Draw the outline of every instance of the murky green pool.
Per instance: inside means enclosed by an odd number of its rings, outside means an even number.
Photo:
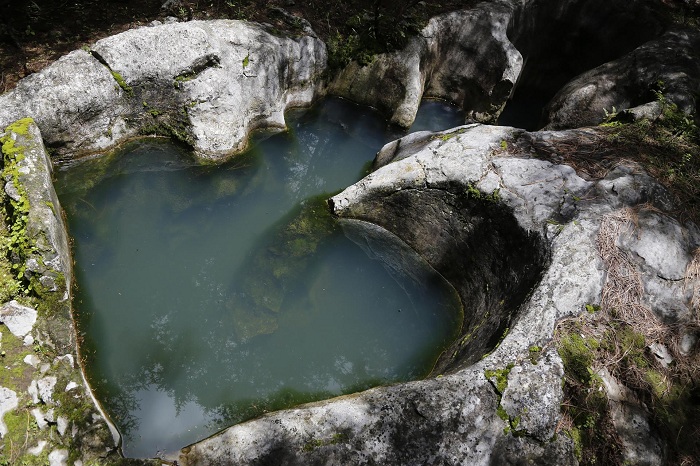
[[[150,457],[180,448],[230,425],[268,411],[388,383],[423,377],[458,330],[459,304],[452,290],[428,268],[405,274],[390,260],[377,260],[373,240],[354,225],[344,227],[330,217],[323,199],[358,180],[378,149],[395,136],[375,112],[333,98],[309,110],[288,113],[290,131],[257,141],[251,150],[220,167],[197,166],[190,154],[167,142],[150,140],[135,143],[112,156],[59,168],[56,184],[74,242],[76,283],[75,306],[92,386],[123,436],[123,453],[130,457]],[[443,129],[460,124],[461,116],[453,109],[439,103],[424,103],[414,129]]]

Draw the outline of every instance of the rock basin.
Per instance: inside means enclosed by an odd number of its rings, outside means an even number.
[[[597,250],[600,227],[621,218],[638,218],[639,235],[619,234],[620,248],[630,254],[642,278],[641,303],[667,322],[686,322],[697,305],[698,276],[688,271],[700,242],[698,226],[673,217],[671,199],[658,183],[635,167],[621,166],[600,177],[588,177],[561,162],[560,147],[571,147],[579,160],[595,158],[587,149],[605,143],[605,135],[597,128],[531,132],[506,127],[469,126],[438,134],[425,134],[385,147],[377,161],[377,171],[332,199],[333,212],[353,223],[372,219],[418,249],[418,239],[434,234],[430,222],[454,228],[437,235],[438,252],[423,249],[437,268],[468,281],[457,289],[495,288],[495,296],[481,290],[479,309],[490,314],[473,315],[433,376],[425,380],[376,389],[265,416],[231,428],[174,455],[179,464],[503,464],[527,461],[549,464],[577,464],[573,440],[555,433],[561,421],[563,363],[555,350],[548,346],[556,323],[602,301],[606,267]],[[377,58],[369,68],[352,65],[326,87],[320,84],[326,49],[311,38],[292,41],[267,38],[262,28],[231,23],[178,25],[137,31],[96,44],[94,53],[75,52],[0,98],[0,123],[4,126],[27,114],[36,118],[45,140],[62,157],[108,148],[141,132],[171,134],[194,145],[204,158],[225,157],[243,144],[249,128],[281,125],[284,106],[307,103],[328,91],[377,105],[398,124],[408,127],[424,94],[456,100],[475,121],[493,122],[519,90],[542,88],[540,65],[550,63],[548,52],[540,51],[544,40],[564,47],[564,56],[577,56],[592,34],[600,32],[601,13],[615,22],[600,35],[610,46],[602,56],[595,46],[571,69],[551,63],[561,73],[557,86],[569,81],[551,100],[542,121],[559,130],[602,122],[606,112],[629,109],[630,119],[660,115],[656,106],[659,79],[664,79],[664,91],[688,114],[697,110],[697,32],[677,26],[654,10],[638,9],[640,2],[559,2],[536,1],[483,3],[471,10],[438,17],[405,50]],[[189,47],[178,60],[175,53],[131,68],[130,49],[153,46],[159,31],[182,39]],[[253,77],[243,64],[248,48],[270,46],[290,49],[307,67],[276,68],[276,62],[262,60]],[[644,438],[626,438],[626,457],[632,462],[639,447],[650,464],[662,464],[662,447],[650,429]],[[480,264],[464,267],[452,247],[475,253],[510,279],[475,279],[468,274]],[[472,228],[481,239],[480,227],[492,229],[494,239],[483,252],[467,234]],[[497,257],[510,241],[530,250],[517,252],[523,261]],[[217,128],[206,125],[220,119],[237,139],[224,144]],[[577,32],[570,42],[546,38],[564,30]],[[237,82],[228,86],[215,80],[221,68]],[[273,83],[273,103],[256,92]],[[511,290],[522,297],[498,312]],[[621,75],[634,75],[633,86],[619,86]],[[188,103],[193,106],[192,120],[180,113]],[[255,48],[278,60],[277,49]],[[244,87],[253,98],[241,102],[239,93]],[[387,216],[378,219],[369,206],[380,208]],[[539,347],[542,355],[533,361],[529,349]],[[647,58],[670,48],[677,53],[661,53],[655,61]],[[72,82],[78,68],[86,79]],[[443,217],[458,210],[454,223]],[[474,330],[484,338],[472,340]]]

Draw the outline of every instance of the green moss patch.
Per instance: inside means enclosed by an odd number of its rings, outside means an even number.
[[[519,436],[524,434],[524,432],[517,429],[521,419],[521,415],[510,417],[501,403],[503,395],[508,385],[508,376],[515,364],[511,363],[504,368],[500,369],[488,369],[484,371],[484,375],[490,382],[496,391],[498,400],[498,405],[496,409],[497,416],[503,420],[507,424],[504,430],[505,434],[511,433],[515,436]]]
[[[110,69],[110,72],[120,88],[130,97],[134,95],[133,87],[129,86],[121,74],[115,71]]]

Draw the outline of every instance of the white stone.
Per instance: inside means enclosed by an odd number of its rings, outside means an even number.
[[[56,358],[57,361],[64,361],[71,367],[69,368],[74,368],[74,358],[72,354],[66,354],[64,355]]]
[[[66,386],[65,391],[67,392],[71,390],[80,386],[80,385],[72,381],[70,381]]]
[[[36,404],[40,401],[38,389],[37,382],[36,380],[32,380],[27,390],[32,399],[32,403]]]
[[[48,404],[53,402],[53,392],[55,385],[57,382],[57,377],[53,376],[48,376],[37,381],[37,388],[39,397],[44,403]]]
[[[36,446],[28,449],[27,451],[31,454],[35,456],[37,456],[41,454],[48,442],[44,440],[40,440]]]
[[[648,347],[652,353],[656,358],[664,367],[668,367],[674,360],[669,350],[664,345],[657,343],[653,343]]]
[[[0,321],[6,325],[12,334],[18,337],[23,337],[31,331],[37,319],[37,311],[29,307],[21,305],[17,301],[13,300],[0,306]]]
[[[9,389],[4,387],[0,387],[0,438],[4,438],[4,437],[8,432],[7,426],[4,422],[4,415],[8,412],[14,410],[18,405],[18,398],[15,392]]]
[[[67,466],[67,462],[69,455],[68,450],[64,449],[56,450],[51,452],[48,456],[50,466]]]
[[[697,336],[691,333],[686,333],[681,337],[680,348],[681,352],[685,355],[689,354],[691,352],[697,341]]]
[[[35,408],[31,410],[31,414],[33,415],[37,423],[38,427],[42,430],[46,428],[48,424],[47,420],[46,420],[44,415],[40,409],[39,408]]]
[[[29,334],[25,336],[23,340],[23,345],[26,346],[30,346],[34,344],[35,340],[33,336]]]
[[[26,364],[31,365],[31,366],[36,368],[36,367],[41,361],[36,355],[32,354],[28,354],[23,360]]]
[[[69,423],[67,419],[62,416],[59,416],[57,422],[57,429],[60,435],[63,436],[67,430]]]

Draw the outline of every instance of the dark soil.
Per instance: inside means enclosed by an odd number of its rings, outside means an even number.
[[[464,8],[475,3],[475,0],[416,1],[362,0],[206,0],[36,0],[30,1],[0,0],[0,93],[12,89],[20,79],[43,68],[61,56],[71,51],[93,43],[101,38],[172,16],[180,20],[201,19],[239,19],[271,24],[277,30],[294,32],[294,26],[275,9],[281,8],[310,22],[315,32],[323,39],[345,37],[354,33],[366,38],[371,36],[371,43],[365,46],[375,52],[400,47],[406,36],[419,30],[430,17],[443,12]]]

